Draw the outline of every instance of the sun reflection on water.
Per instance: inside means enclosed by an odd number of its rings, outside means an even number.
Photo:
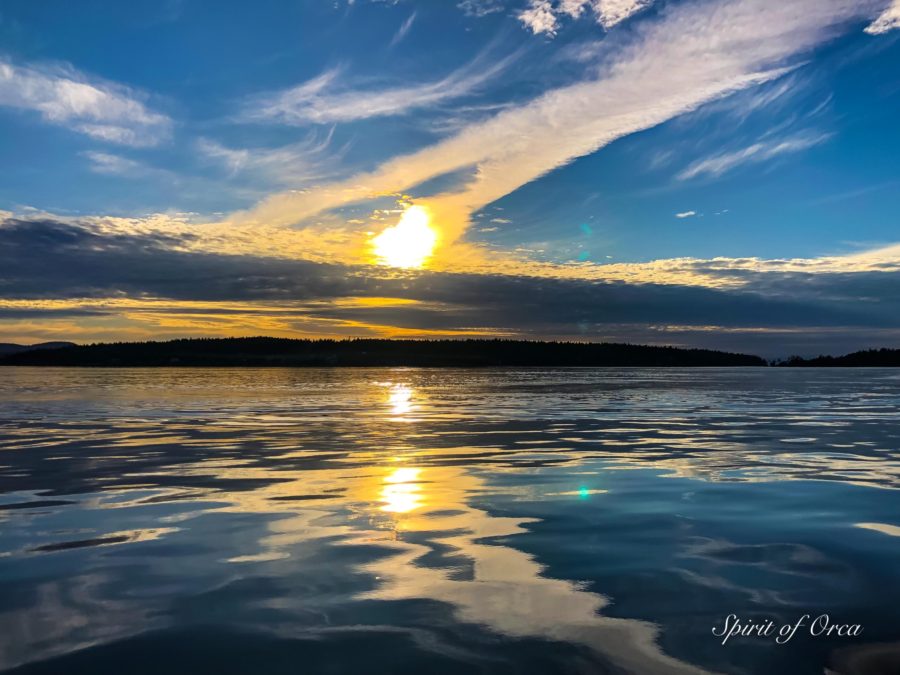
[[[421,484],[417,480],[421,472],[418,468],[401,467],[394,470],[383,479],[385,484],[380,496],[383,503],[380,510],[391,513],[408,513],[424,505]]]
[[[402,416],[411,412],[413,408],[412,398],[413,394],[412,388],[404,384],[393,384],[390,389],[388,402],[391,408],[392,414],[396,416]]]

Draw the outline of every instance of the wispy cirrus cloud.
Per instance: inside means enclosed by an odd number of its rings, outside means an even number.
[[[341,159],[346,151],[346,147],[332,148],[333,129],[323,135],[312,133],[300,141],[273,148],[266,147],[240,148],[230,147],[209,138],[200,138],[195,147],[203,157],[224,167],[229,176],[259,177],[275,185],[287,185],[296,186],[307,181],[322,180],[333,176]]]
[[[331,69],[300,85],[272,93],[256,96],[246,102],[240,118],[245,121],[260,122],[272,122],[296,126],[315,124],[329,124],[405,114],[412,111],[432,107],[471,95],[505,71],[518,56],[514,54],[492,62],[484,53],[471,62],[439,80],[417,84],[378,88],[367,86],[359,87],[345,81],[339,68]]]
[[[122,85],[93,79],[69,66],[21,66],[0,60],[0,105],[39,113],[46,122],[64,127],[104,142],[137,147],[156,145],[170,135],[173,121],[167,116],[151,110],[136,91]]]
[[[452,136],[412,154],[390,159],[375,171],[299,194],[285,193],[271,196],[252,210],[234,215],[237,221],[287,225],[298,223],[313,215],[380,194],[402,192],[429,179],[470,167],[475,179],[466,183],[463,189],[427,200],[448,242],[465,232],[471,213],[580,156],[590,154],[617,139],[654,126],[720,98],[783,75],[807,51],[840,34],[852,22],[872,17],[883,9],[884,0],[796,0],[788,5],[759,0],[739,0],[732,2],[707,2],[667,6],[656,19],[638,24],[634,32],[620,34],[608,60],[597,64],[598,76],[549,91],[527,103],[507,108],[489,119],[469,124]],[[784,153],[811,142],[794,140],[785,145],[754,150],[751,155]],[[712,164],[691,170],[695,174],[712,169]],[[725,159],[725,169],[738,161]]]
[[[831,138],[831,134],[807,132],[779,139],[758,142],[737,150],[719,154],[699,160],[691,164],[677,175],[678,180],[687,180],[705,175],[713,177],[718,177],[743,165],[751,163],[761,163],[783,155],[800,152],[819,145]]]
[[[143,177],[153,174],[168,174],[168,172],[150,167],[136,160],[111,153],[95,151],[88,151],[81,154],[89,160],[91,171],[101,174],[136,178]]]
[[[457,7],[462,10],[466,16],[478,17],[482,17],[499,12],[503,11],[504,7],[504,0],[459,0]]]
[[[404,39],[412,28],[417,16],[417,12],[413,11],[411,15],[403,22],[393,37],[389,44],[389,47],[394,47]]]

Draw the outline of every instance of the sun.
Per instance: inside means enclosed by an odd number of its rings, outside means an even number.
[[[381,263],[400,268],[421,268],[433,252],[438,240],[438,233],[430,224],[431,216],[427,208],[419,205],[411,205],[404,211],[396,225],[387,228],[372,240],[374,254]]]

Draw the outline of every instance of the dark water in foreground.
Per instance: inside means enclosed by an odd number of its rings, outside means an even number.
[[[603,673],[822,673],[826,666],[842,673],[900,672],[900,372],[887,370],[402,370],[67,370],[0,369],[0,669],[20,673],[191,673]],[[812,616],[787,644],[777,645],[772,637],[714,637],[729,615],[782,625]],[[808,623],[823,613],[834,624],[861,624],[860,637],[811,636]]]

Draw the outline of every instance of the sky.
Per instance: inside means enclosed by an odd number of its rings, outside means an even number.
[[[0,342],[144,340],[194,336],[457,338],[489,337],[672,344],[779,356],[835,353],[900,344],[900,0],[258,0],[252,4],[234,0],[4,0],[0,5]]]

